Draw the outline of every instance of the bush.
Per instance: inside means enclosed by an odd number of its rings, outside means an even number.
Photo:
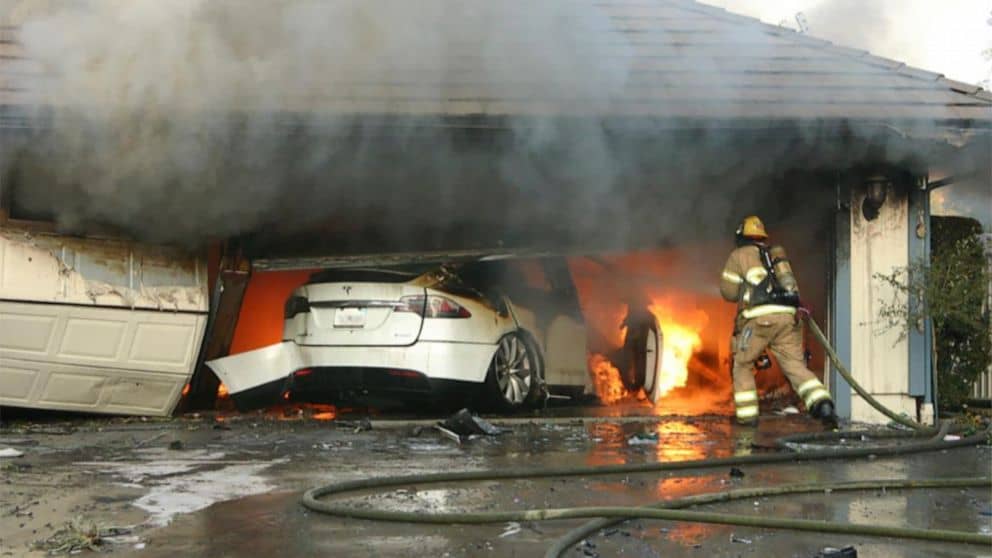
[[[887,326],[901,328],[902,337],[928,319],[932,322],[934,334],[934,359],[938,384],[939,403],[941,408],[958,407],[970,394],[975,381],[992,363],[992,340],[990,336],[990,312],[988,306],[990,278],[990,262],[981,238],[982,228],[976,220],[958,217],[933,217],[932,222],[931,261],[929,267],[919,260],[888,275],[877,274],[876,278],[892,286],[900,293],[908,296],[910,305],[901,304],[897,301],[883,302],[878,315]]]

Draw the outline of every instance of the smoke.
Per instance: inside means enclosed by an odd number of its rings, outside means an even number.
[[[634,109],[620,127],[608,118],[622,96],[629,112],[644,87],[678,88],[702,80],[725,98],[745,98],[719,78],[724,68],[703,49],[682,49],[680,34],[639,36],[637,21],[618,19],[600,4],[565,0],[522,1],[278,0],[248,3],[237,0],[81,0],[57,3],[24,18],[18,36],[26,58],[39,64],[44,74],[14,84],[25,93],[33,133],[0,149],[0,175],[26,212],[52,210],[61,229],[72,232],[103,224],[149,240],[192,245],[245,233],[285,235],[317,227],[333,250],[403,248],[510,242],[578,243],[593,239],[616,247],[653,245],[706,235],[725,236],[742,213],[760,212],[771,219],[793,211],[800,193],[807,209],[834,190],[802,185],[782,189],[786,170],[801,163],[812,170],[863,155],[815,124],[773,128],[759,121],[753,131],[731,133],[714,125],[686,133],[671,123],[645,123]],[[660,62],[634,55],[637,47],[654,41],[673,45],[673,58]],[[759,31],[727,27],[722,40],[761,45]],[[658,62],[665,68],[660,85],[650,67]],[[644,106],[661,101],[645,95]]]
[[[45,186],[20,196],[42,205],[55,204],[61,225],[71,228],[96,220],[167,240],[228,235],[253,229],[272,220],[308,221],[352,211],[376,213],[386,210],[383,221],[399,221],[426,205],[450,211],[450,191],[468,162],[481,164],[519,184],[531,195],[541,169],[514,159],[541,152],[572,160],[562,179],[609,186],[613,175],[601,131],[595,123],[564,127],[543,122],[514,130],[507,153],[494,161],[478,161],[477,149],[460,153],[451,136],[439,129],[441,113],[478,114],[501,98],[522,101],[536,111],[560,113],[576,99],[592,112],[624,87],[629,56],[624,44],[591,48],[585,36],[603,36],[610,21],[594,7],[560,0],[544,2],[334,1],[280,0],[249,5],[235,0],[96,0],[62,5],[52,13],[24,21],[19,36],[27,59],[41,63],[49,79],[32,91],[37,123],[52,116],[51,134],[34,138],[21,167]],[[405,114],[409,123],[400,126],[384,114]],[[415,184],[418,177],[434,184]],[[325,211],[312,211],[317,202]]]
[[[902,2],[897,1],[877,0],[866,2],[855,0],[828,0],[815,5],[805,13],[810,25],[810,33],[830,40],[838,44],[855,46],[873,53],[894,52],[910,52],[914,49],[912,42],[906,41],[903,35],[889,32],[896,23],[893,14],[900,13]]]

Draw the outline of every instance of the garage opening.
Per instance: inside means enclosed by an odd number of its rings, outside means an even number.
[[[581,329],[571,330],[559,343],[581,359],[583,379],[570,385],[549,385],[548,395],[552,405],[580,405],[598,414],[721,415],[732,414],[729,338],[735,318],[735,306],[719,298],[717,276],[732,245],[729,235],[670,248],[638,251],[537,257],[495,258],[519,270],[516,301],[531,296],[551,296],[550,283],[559,289],[562,279],[546,274],[548,260],[562,262],[578,307]],[[304,268],[254,271],[247,284],[230,347],[231,356],[245,355],[285,342],[287,304],[296,290],[321,277],[333,277],[319,267],[308,267]],[[771,228],[786,246],[797,271],[805,302],[821,320],[826,317],[829,277],[829,247],[818,246],[817,239],[829,237],[829,212],[817,212],[816,218],[805,216],[773,220]],[[656,391],[661,396],[653,403],[642,385],[631,388],[624,378],[625,369],[632,365],[624,354],[631,328],[625,325],[632,310],[648,312],[659,323],[663,341],[660,347],[661,362]],[[275,417],[332,419],[339,415],[343,406],[377,413],[390,407],[389,403],[369,402],[363,396],[345,403],[297,388],[302,382],[294,386],[280,382],[278,395],[270,398],[267,413]],[[768,368],[757,371],[757,381],[762,394],[780,408],[799,404],[773,360]],[[823,371],[823,354],[808,342],[810,368]],[[226,385],[218,388],[218,408],[235,409]],[[542,338],[538,343],[546,352],[556,341]],[[475,399],[464,393],[463,404],[474,405]],[[309,367],[294,373],[309,376],[315,372]]]

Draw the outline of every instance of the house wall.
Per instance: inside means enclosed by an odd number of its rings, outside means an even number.
[[[850,331],[850,370],[856,380],[880,402],[896,412],[917,418],[917,399],[912,396],[910,386],[910,342],[897,327],[889,327],[877,316],[883,301],[908,304],[906,297],[877,278],[876,274],[891,274],[894,270],[907,265],[910,259],[909,239],[906,228],[910,226],[910,202],[908,194],[891,185],[877,219],[869,220],[863,216],[862,209],[865,193],[856,188],[850,196],[849,275],[849,316],[844,316]],[[889,420],[871,407],[856,393],[850,392],[850,419],[857,421],[883,423]]]

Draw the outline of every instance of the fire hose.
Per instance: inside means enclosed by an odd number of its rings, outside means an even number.
[[[686,510],[681,508],[717,502],[791,494],[865,490],[970,487],[992,488],[992,477],[982,477],[912,480],[878,480],[857,482],[804,484],[742,489],[665,501],[642,507],[606,507],[600,506],[502,511],[443,513],[389,510],[350,506],[325,497],[400,486],[560,477],[615,475],[639,473],[699,470],[738,466],[902,455],[978,445],[988,441],[992,428],[955,440],[944,439],[955,427],[946,421],[937,429],[923,425],[887,409],[860,386],[843,364],[813,319],[806,314],[806,321],[840,374],[867,403],[894,421],[907,427],[909,431],[887,434],[889,438],[926,438],[906,445],[825,449],[704,459],[678,462],[660,462],[617,465],[527,468],[389,476],[332,483],[310,489],[304,493],[301,504],[311,511],[341,517],[381,521],[438,524],[483,524],[513,521],[537,521],[576,518],[598,518],[566,533],[547,552],[546,557],[557,557],[577,542],[600,529],[627,519],[641,518],[872,536],[881,536],[941,542],[992,545],[992,535],[957,531],[895,527]],[[784,449],[806,441],[865,435],[861,430],[784,437],[777,444]]]

